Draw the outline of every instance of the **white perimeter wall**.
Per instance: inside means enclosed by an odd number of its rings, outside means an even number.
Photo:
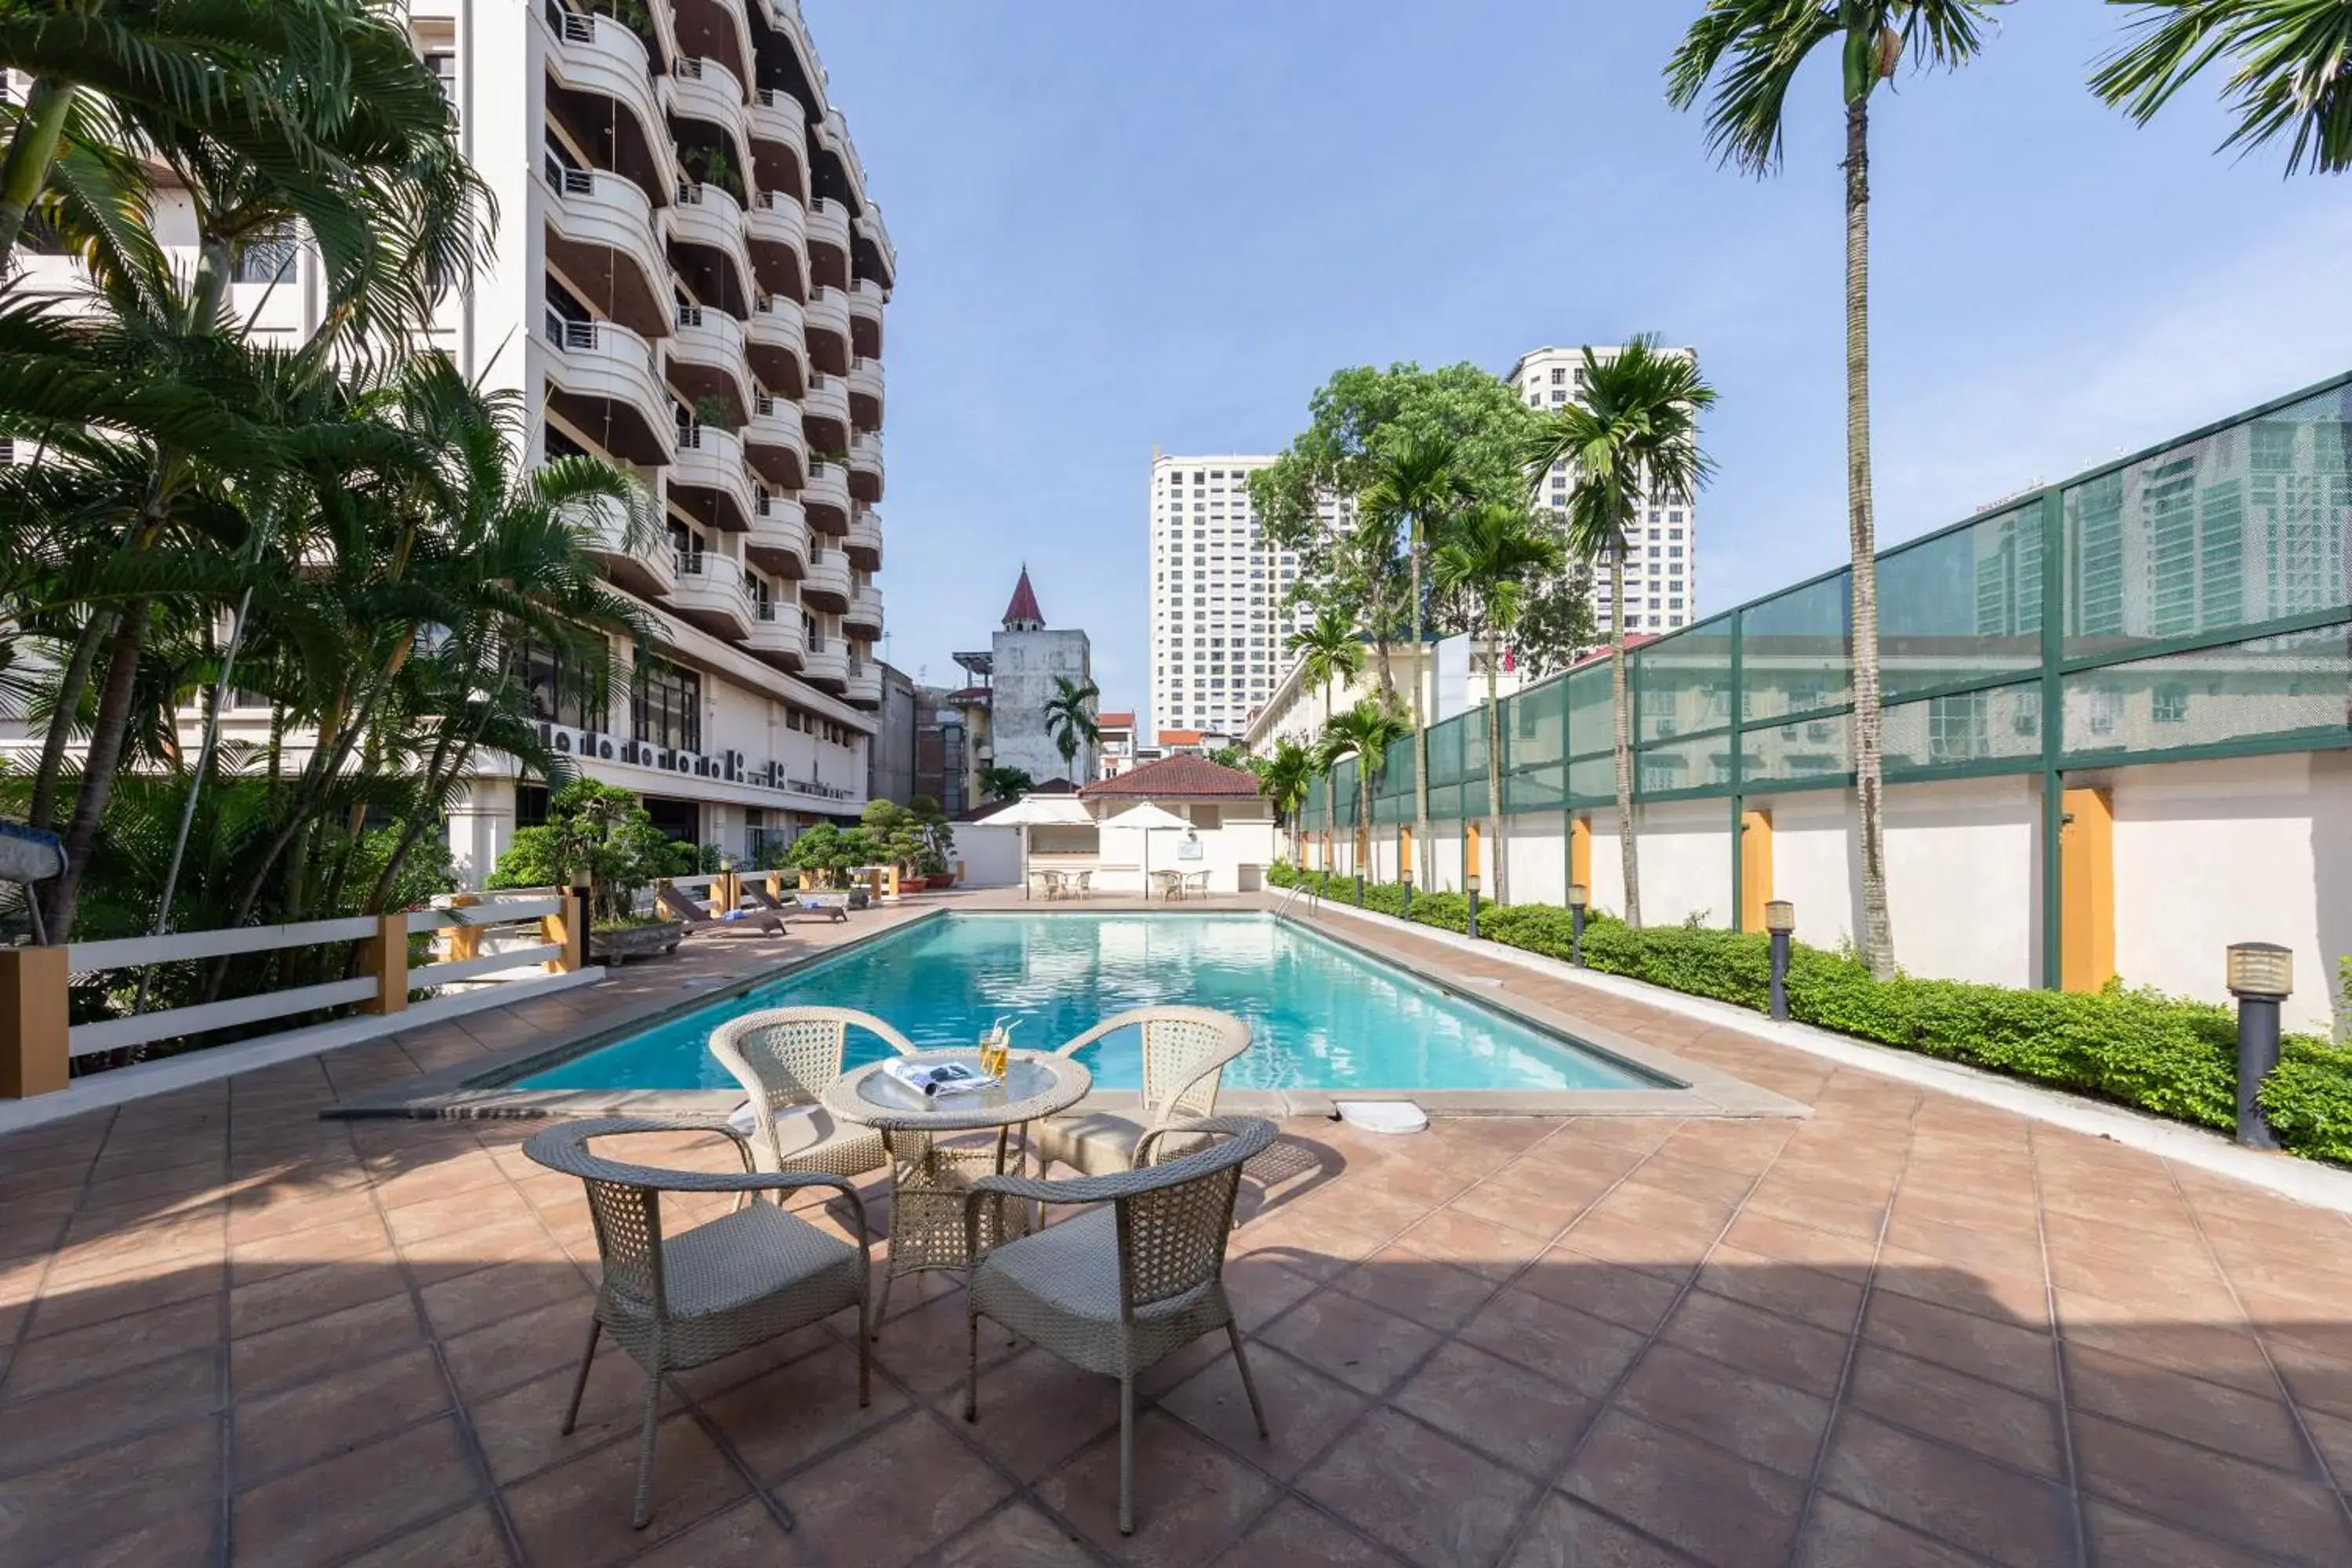
[[[1020,880],[1021,831],[1016,827],[959,824],[954,826],[954,847],[950,859],[962,863],[961,885],[982,887],[1017,886]]]

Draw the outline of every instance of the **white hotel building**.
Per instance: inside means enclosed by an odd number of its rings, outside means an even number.
[[[1149,504],[1151,558],[1150,597],[1151,723],[1157,731],[1210,731],[1239,738],[1254,710],[1267,700],[1291,660],[1284,646],[1291,631],[1312,619],[1311,612],[1284,605],[1297,578],[1297,552],[1276,548],[1264,539],[1247,491],[1247,477],[1275,461],[1268,456],[1154,456]],[[1352,517],[1351,503],[1324,503],[1327,527]]]
[[[1651,507],[1636,527],[1625,569],[1627,629],[1661,635],[1697,620],[1696,525],[1695,507]],[[1523,354],[1506,379],[1522,393],[1529,406],[1549,410],[1580,396],[1583,383],[1583,348],[1545,347]],[[1538,491],[1540,503],[1564,510],[1572,479],[1564,462],[1556,464]],[[1604,566],[1597,574],[1593,605],[1603,633],[1612,625],[1609,574]],[[1592,353],[1604,364],[1622,351],[1618,347],[1596,347]],[[1695,349],[1668,351],[1695,357]]]
[[[626,24],[575,0],[412,0],[409,30],[457,104],[465,151],[499,205],[494,261],[443,300],[435,337],[467,375],[525,394],[535,455],[589,451],[628,468],[649,495],[658,536],[632,542],[615,516],[598,550],[612,584],[641,601],[657,634],[623,687],[593,694],[551,664],[528,669],[548,736],[595,777],[637,791],[670,834],[741,854],[765,837],[861,810],[883,679],[872,648],[882,633],[883,322],[897,261],[795,0],[640,0]],[[230,308],[273,338],[299,340],[320,321],[316,257],[294,242],[247,253]],[[450,820],[460,868],[478,878],[545,800],[506,760],[490,758]],[[194,238],[184,201],[176,237],[168,193],[157,217],[165,240]],[[31,258],[69,290],[74,276],[63,258]],[[229,728],[267,729],[268,713],[231,711]]]

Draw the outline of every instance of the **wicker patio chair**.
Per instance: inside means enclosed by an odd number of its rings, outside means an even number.
[[[1119,1529],[1132,1533],[1133,1413],[1135,1379],[1153,1363],[1221,1326],[1226,1331],[1261,1436],[1270,1435],[1221,1275],[1244,1163],[1273,1143],[1276,1128],[1261,1118],[1192,1120],[1146,1133],[1147,1145],[1176,1134],[1206,1145],[1194,1152],[1118,1174],[1055,1182],[1004,1175],[981,1177],[967,1200],[967,1220],[976,1248],[987,1208],[1008,1198],[1021,1204],[1090,1205],[1087,1212],[987,1250],[972,1271],[968,1297],[967,1421],[978,1420],[979,1325],[982,1316],[1083,1370],[1119,1379],[1121,1418]]]
[[[1154,1006],[1129,1011],[1105,1020],[1060,1047],[1058,1054],[1070,1057],[1118,1029],[1139,1025],[1142,1032],[1143,1102],[1141,1121],[1103,1110],[1081,1110],[1046,1120],[1035,1127],[1033,1136],[1041,1173],[1057,1160],[1091,1177],[1129,1170],[1147,1132],[1181,1120],[1211,1116],[1214,1111],[1224,1066],[1247,1052],[1253,1040],[1248,1024],[1234,1015],[1192,1006]],[[1161,1144],[1163,1154],[1183,1153],[1190,1145],[1181,1140]]]
[[[741,1086],[750,1099],[730,1123],[738,1134],[749,1137],[754,1169],[765,1172],[857,1176],[889,1164],[891,1155],[880,1131],[841,1121],[821,1101],[824,1089],[843,1074],[848,1030],[853,1026],[872,1032],[902,1056],[919,1048],[887,1023],[864,1011],[825,1006],[796,1006],[759,1011],[733,1018],[715,1030],[708,1045],[711,1053]]]
[[[825,1185],[847,1196],[865,1235],[864,1203],[850,1180],[832,1173],[775,1173],[750,1170],[751,1146],[722,1120],[697,1118],[604,1118],[566,1122],[538,1133],[524,1145],[526,1155],[543,1166],[583,1180],[604,1268],[589,1336],[561,1431],[572,1432],[601,1334],[609,1332],[646,1373],[638,1482],[632,1524],[641,1530],[648,1521],[662,1380],[667,1373],[714,1362],[854,1306],[859,1310],[859,1404],[870,1403],[869,1271],[865,1249],[825,1234],[768,1199],[793,1189]],[[601,1138],[684,1131],[717,1131],[736,1139],[747,1168],[740,1173],[686,1172],[620,1163],[593,1153],[589,1142]],[[676,1236],[664,1235],[659,1197],[663,1194],[754,1193],[761,1199]]]

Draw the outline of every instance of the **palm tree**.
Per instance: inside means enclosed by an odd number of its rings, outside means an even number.
[[[1370,481],[1358,502],[1360,513],[1384,534],[1402,534],[1408,555],[1410,580],[1409,595],[1414,674],[1411,710],[1414,745],[1415,845],[1423,885],[1430,885],[1426,871],[1429,863],[1425,686],[1429,662],[1423,638],[1423,556],[1433,534],[1465,500],[1465,487],[1456,468],[1459,445],[1449,437],[1399,429],[1390,432],[1372,464]]]
[[[2288,172],[2341,173],[2352,168],[2352,5],[2323,0],[2139,0],[2138,41],[2104,59],[2090,82],[2095,92],[2146,125],[2189,80],[2218,59],[2228,58],[2237,67],[2222,88],[2238,124],[2221,145],[2252,149],[2293,131]]]
[[[1714,78],[1717,89],[1707,113],[1708,141],[1719,158],[1759,176],[1776,171],[1781,162],[1784,107],[1798,69],[1818,46],[1835,40],[1841,52],[1846,138],[1844,170],[1848,493],[1852,592],[1854,758],[1861,830],[1864,955],[1874,976],[1891,979],[1895,967],[1885,873],[1880,679],[1868,383],[1868,104],[1878,81],[1892,78],[1906,49],[1916,66],[1958,67],[1979,52],[1986,13],[2000,0],[1711,0],[1666,67],[1671,103],[1687,109]]]
[[[1076,684],[1067,678],[1056,676],[1055,695],[1045,704],[1045,727],[1070,772],[1071,782],[1076,785],[1076,758],[1082,746],[1095,744],[1100,732],[1091,706],[1098,700],[1099,691],[1091,679]]]
[[[1291,831],[1295,862],[1304,869],[1304,852],[1297,818],[1307,796],[1312,777],[1318,770],[1315,754],[1296,740],[1285,737],[1277,741],[1269,755],[1251,759],[1261,794],[1275,810],[1279,824]]]
[[[1286,651],[1301,658],[1304,678],[1323,687],[1326,718],[1334,713],[1334,686],[1355,679],[1363,669],[1365,659],[1362,643],[1354,617],[1339,606],[1327,605],[1319,609],[1313,622],[1291,634],[1286,643]],[[1336,821],[1331,800],[1327,794],[1327,833]],[[1392,687],[1384,686],[1384,691],[1392,692]]]
[[[1696,418],[1717,395],[1688,355],[1662,351],[1654,336],[1639,334],[1606,363],[1585,348],[1583,396],[1549,413],[1528,455],[1531,486],[1564,459],[1575,474],[1568,509],[1568,551],[1580,561],[1609,561],[1616,811],[1627,923],[1641,924],[1637,836],[1633,812],[1633,750],[1625,642],[1624,570],[1634,520],[1649,506],[1686,503],[1713,468],[1696,442]]]
[[[1034,781],[1025,769],[1007,766],[991,766],[981,770],[979,781],[983,796],[992,801],[1013,800],[1034,789]]]
[[[1348,710],[1326,719],[1316,752],[1317,762],[1327,775],[1333,774],[1338,763],[1352,756],[1357,761],[1359,804],[1356,837],[1356,865],[1360,874],[1368,868],[1372,776],[1383,768],[1389,747],[1416,732],[1400,714],[1381,701],[1367,696]]]
[[[1495,897],[1497,902],[1507,902],[1507,858],[1504,845],[1505,821],[1502,795],[1503,739],[1496,689],[1504,640],[1518,623],[1533,584],[1559,576],[1565,569],[1565,552],[1556,532],[1524,507],[1488,501],[1464,514],[1432,559],[1433,574],[1438,589],[1472,605],[1468,630],[1486,646],[1487,789]]]

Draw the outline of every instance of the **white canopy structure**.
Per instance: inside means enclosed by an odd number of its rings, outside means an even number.
[[[1105,832],[1116,830],[1139,830],[1144,834],[1141,872],[1144,891],[1148,897],[1150,889],[1150,847],[1151,831],[1192,832],[1192,825],[1185,819],[1148,800],[1101,822],[1098,826]]]
[[[1095,826],[1095,820],[1084,804],[1074,795],[1028,795],[1013,805],[979,820],[978,826],[1018,826],[1022,831],[1021,878],[1025,899],[1029,889],[1030,828],[1042,826]]]

